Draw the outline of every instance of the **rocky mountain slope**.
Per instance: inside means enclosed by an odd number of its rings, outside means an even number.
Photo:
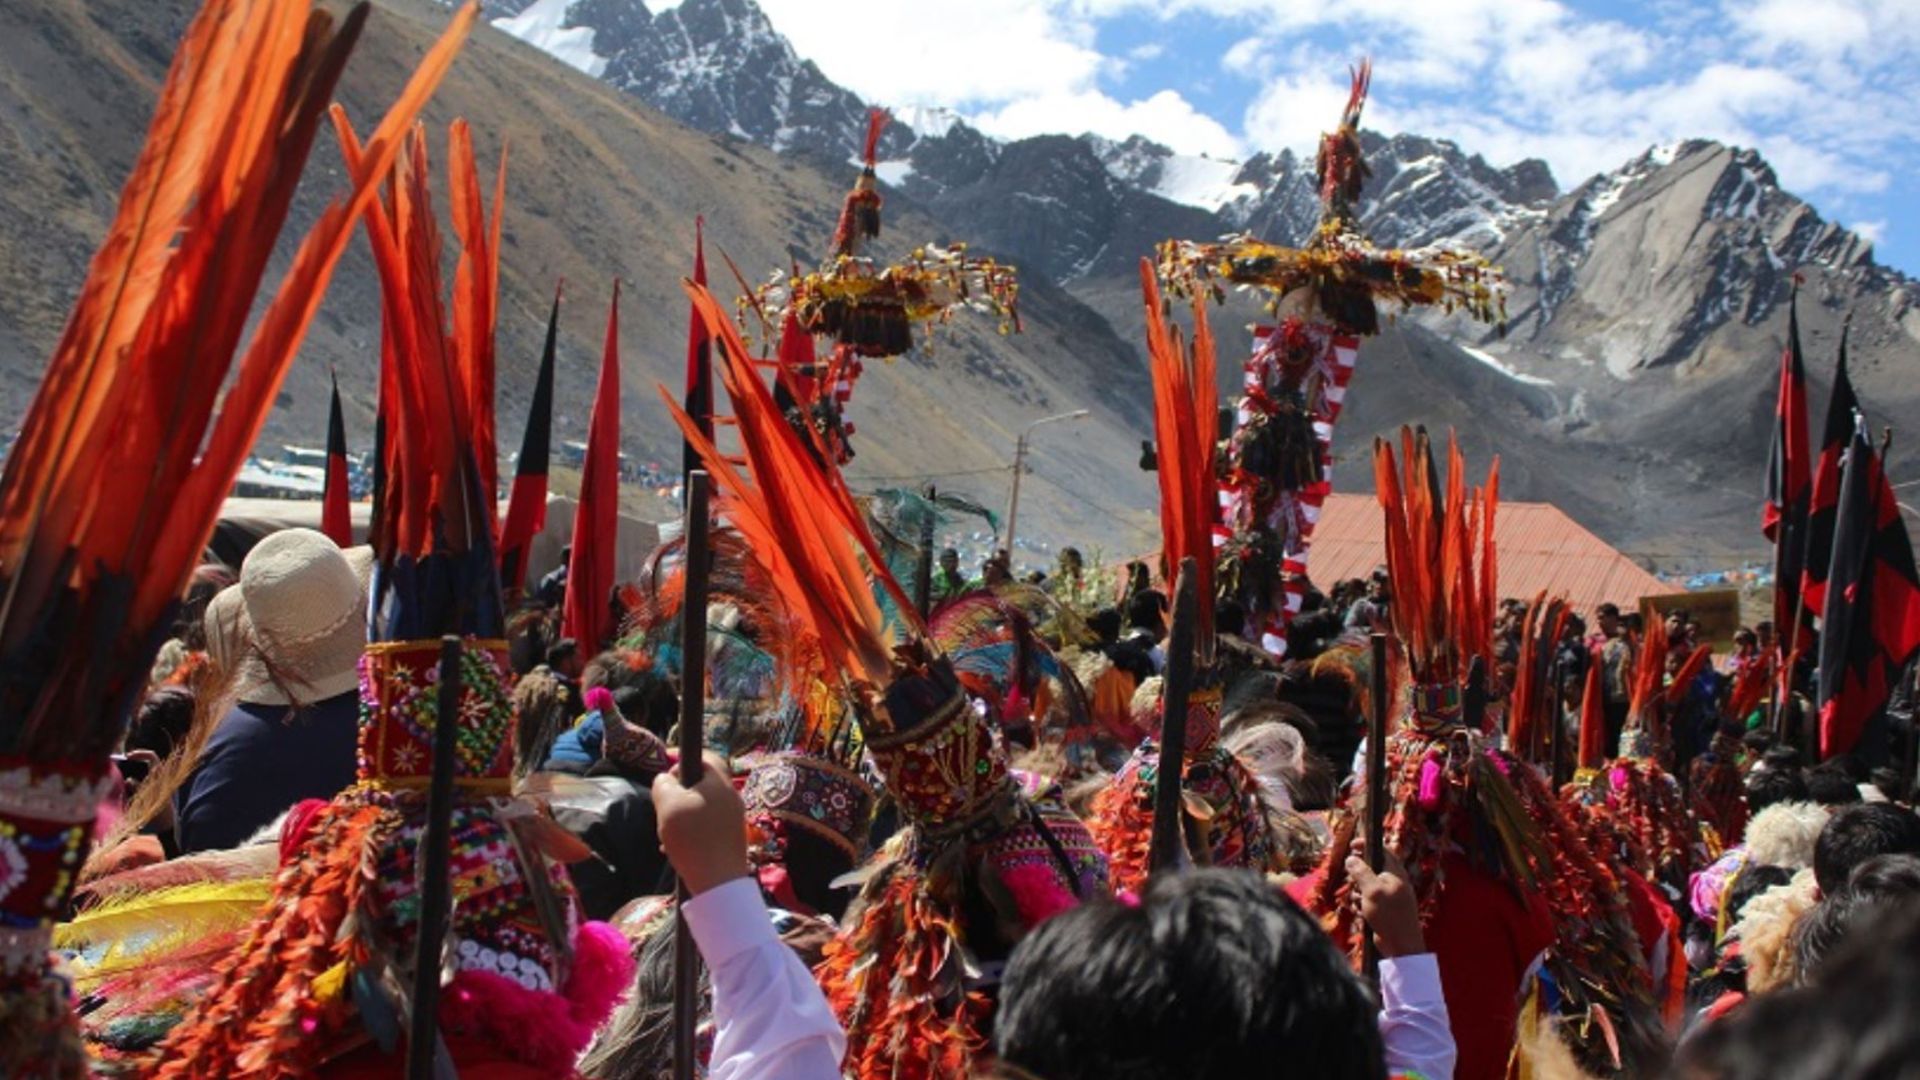
[[[1753,152],[1699,141],[1658,148],[1565,191],[1541,161],[1495,166],[1439,138],[1366,134],[1373,176],[1361,205],[1365,226],[1381,246],[1465,245],[1503,266],[1512,283],[1508,334],[1425,314],[1406,317],[1365,348],[1336,444],[1340,487],[1362,489],[1370,436],[1409,421],[1461,427],[1471,448],[1503,454],[1510,497],[1554,500],[1608,540],[1664,566],[1724,563],[1762,550],[1754,520],[1791,275],[1803,275],[1801,312],[1818,416],[1840,320],[1852,313],[1855,377],[1880,424],[1920,404],[1913,281],[1874,262],[1868,245],[1783,189]],[[640,0],[499,0],[432,110],[435,122],[466,114],[486,139],[513,143],[506,256],[502,428],[514,437],[552,281],[570,280],[560,430],[581,431],[610,275],[630,283],[624,323],[628,450],[668,460],[674,446],[652,385],[676,380],[685,307],[675,293],[694,212],[750,276],[818,257],[849,175],[867,105],[792,50],[751,0],[687,0],[655,14]],[[854,402],[858,479],[931,478],[1001,503],[1013,431],[1028,418],[1087,405],[1093,420],[1047,432],[1021,531],[1131,551],[1150,544],[1150,482],[1132,463],[1147,428],[1136,263],[1158,240],[1242,231],[1298,242],[1316,220],[1311,164],[1288,151],[1233,162],[1183,156],[1148,141],[1065,134],[1002,142],[939,110],[901,109],[882,146],[890,250],[923,240],[964,239],[1021,265],[1028,333],[1007,341],[964,319],[939,336],[936,352],[872,371]],[[186,2],[23,0],[0,12],[0,418],[18,416],[128,163]],[[343,267],[268,437],[313,439],[329,362],[349,387],[367,387],[376,314],[369,266],[357,250]],[[384,0],[346,82],[355,116],[372,115],[441,14],[434,0]],[[1239,303],[1221,315],[1223,382],[1235,378],[1233,327],[1260,314]],[[331,174],[332,147],[320,146],[302,212],[310,215]],[[353,389],[349,424],[365,431],[370,392]],[[1896,479],[1920,461],[1895,439]]]
[[[511,144],[502,262],[500,417],[503,451],[517,447],[554,283],[568,282],[556,403],[556,439],[583,439],[604,330],[610,281],[622,278],[623,436],[628,453],[678,466],[678,442],[655,387],[679,386],[688,306],[677,282],[690,265],[693,218],[706,214],[712,267],[725,280],[722,248],[752,277],[821,256],[852,172],[842,166],[829,173],[742,140],[690,130],[628,96],[493,29],[481,29],[469,44],[427,114],[436,152],[453,117],[469,117],[483,158]],[[1065,291],[1036,279],[1021,294],[1025,334],[1003,339],[990,319],[960,315],[935,335],[933,350],[869,368],[849,413],[859,432],[850,475],[868,486],[928,479],[1001,507],[1016,430],[1030,419],[1084,405],[1096,411],[1091,420],[1049,431],[1022,496],[1021,533],[1034,537],[1096,536],[1113,549],[1142,550],[1150,543],[1151,479],[1134,467],[1140,433],[1149,427],[1144,372],[1106,323]],[[192,10],[186,0],[18,0],[0,7],[0,423],[22,415],[136,151],[173,45]],[[329,368],[338,369],[355,447],[370,443],[378,333],[377,289],[363,239],[355,238],[288,380],[263,442],[313,442],[323,438]],[[356,121],[369,124],[446,18],[445,9],[425,0],[381,0],[342,81],[344,103]],[[323,133],[296,206],[291,237],[339,187],[338,150]],[[947,230],[904,201],[889,208],[883,254],[894,255]]]
[[[1873,261],[1870,245],[1781,188],[1769,165],[1752,151],[1696,140],[1658,148],[1564,191],[1542,161],[1496,166],[1439,138],[1366,135],[1373,175],[1361,207],[1366,230],[1382,247],[1465,246],[1489,256],[1512,280],[1507,335],[1421,313],[1366,348],[1338,443],[1357,457],[1375,432],[1406,422],[1446,420],[1483,430],[1472,437],[1505,454],[1515,497],[1553,499],[1609,540],[1666,565],[1723,560],[1760,551],[1754,519],[1791,278],[1802,275],[1801,318],[1819,412],[1841,320],[1852,315],[1855,377],[1880,423],[1920,405],[1913,281]],[[1184,156],[1139,137],[1120,141],[1070,133],[1001,142],[948,113],[904,109],[889,134],[880,171],[896,200],[921,205],[948,230],[1019,262],[1030,281],[1045,276],[1100,313],[1124,341],[1138,341],[1136,261],[1159,240],[1247,231],[1285,243],[1306,237],[1317,217],[1310,162],[1286,151],[1234,162]],[[611,81],[693,127],[728,132],[823,164],[852,157],[865,105],[793,52],[751,0],[689,0],[654,16],[637,0],[537,0],[538,18],[582,36]],[[1920,462],[1895,439],[1895,473]],[[1342,483],[1365,484],[1365,469],[1343,465]],[[1391,94],[1391,71],[1382,71],[1377,91]]]

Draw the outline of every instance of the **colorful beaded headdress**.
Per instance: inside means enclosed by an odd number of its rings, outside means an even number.
[[[440,954],[451,973],[437,1008],[440,1024],[482,1041],[488,1053],[555,1074],[566,1074],[632,973],[624,940],[606,924],[582,924],[564,861],[581,856],[581,846],[531,804],[509,799],[512,731],[500,586],[493,548],[495,506],[480,462],[494,460],[492,336],[504,155],[488,220],[466,123],[456,120],[449,133],[450,189],[461,263],[446,325],[424,129],[415,128],[382,202],[365,215],[387,318],[381,380],[386,430],[371,541],[375,556],[369,651],[362,664],[359,785],[289,817],[274,894],[240,945],[215,965],[215,986],[159,1048],[157,1077],[305,1073],[371,1040],[378,1053],[394,1053],[410,999],[422,914],[421,858],[435,729],[452,724],[456,782],[449,843],[452,914]],[[458,704],[449,716],[437,709],[441,634],[464,637]],[[334,117],[350,168],[358,168],[363,149],[337,106]]]
[[[184,32],[131,175],[0,479],[0,882],[0,1075],[68,1076],[84,1071],[64,983],[50,969],[47,952],[53,920],[64,915],[110,775],[109,762],[229,489],[269,410],[354,227],[395,149],[394,140],[425,103],[475,15],[466,10],[390,112],[365,168],[350,171],[343,197],[325,207],[295,251],[243,352],[241,345],[322,116],[368,14],[364,5],[340,18],[301,1],[207,0]]]

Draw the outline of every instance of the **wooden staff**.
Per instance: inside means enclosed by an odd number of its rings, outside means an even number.
[[[1565,770],[1565,711],[1567,671],[1563,658],[1556,657],[1553,668],[1553,699],[1550,714],[1553,725],[1549,733],[1549,777],[1552,788],[1556,793],[1566,781]]]
[[[1370,868],[1376,875],[1385,869],[1385,841],[1384,836],[1387,798],[1386,747],[1390,706],[1388,688],[1388,640],[1385,633],[1375,632],[1370,635],[1371,659],[1367,762],[1367,796],[1365,830],[1366,856]],[[1363,925],[1363,974],[1371,983],[1378,984],[1379,951],[1371,925]]]
[[[710,571],[709,514],[710,476],[705,470],[693,470],[688,476],[685,527],[685,561],[681,637],[682,654],[678,778],[681,785],[690,789],[702,782],[707,634],[707,600]],[[684,911],[689,895],[683,879],[676,884],[677,895],[674,959],[674,1047],[673,1074],[676,1080],[692,1080],[696,1072],[696,1045],[700,959]]]
[[[1192,556],[1182,558],[1174,591],[1172,619],[1167,648],[1166,673],[1163,685],[1160,758],[1154,797],[1154,815],[1148,862],[1149,874],[1176,869],[1185,862],[1181,791],[1186,737],[1185,723],[1194,674],[1195,621],[1197,612],[1197,571]]]
[[[455,757],[461,686],[461,638],[450,634],[442,637],[437,706],[425,829],[420,845],[422,870],[420,911],[415,951],[406,1077],[410,1080],[433,1080],[438,1043],[437,1016],[443,949],[451,916],[450,839]]]
[[[924,496],[929,505],[927,514],[922,523],[915,593],[915,602],[923,624],[929,618],[931,603],[931,578],[934,559],[933,547],[937,514],[936,487],[930,484],[924,490]]]

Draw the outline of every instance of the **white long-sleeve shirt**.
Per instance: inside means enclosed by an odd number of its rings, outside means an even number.
[[[710,972],[714,1031],[708,1080],[838,1080],[846,1039],[820,988],[800,960],[775,934],[756,882],[743,877],[689,899],[683,909],[695,943]]]
[[[1437,958],[1431,952],[1393,958],[1381,958],[1379,968],[1382,1008],[1378,1019],[1390,1076],[1415,1075],[1425,1080],[1453,1080],[1457,1052],[1444,999]]]
[[[695,942],[711,973],[715,1033],[708,1075],[711,1080],[836,1080],[846,1039],[815,980],[774,931],[759,891],[753,880],[742,877],[686,901],[685,912]],[[1379,1025],[1390,1075],[1415,1075],[1423,1080],[1452,1080],[1456,1056],[1436,958],[1430,953],[1380,960],[1381,1005]]]

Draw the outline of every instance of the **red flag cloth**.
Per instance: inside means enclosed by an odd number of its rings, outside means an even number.
[[[326,467],[322,498],[321,531],[342,548],[351,547],[354,541],[350,509],[350,498],[342,406],[336,376],[332,384],[326,453]]]
[[[1781,359],[1775,423],[1763,514],[1763,534],[1775,544],[1775,624],[1784,651],[1791,652],[1800,640],[1790,627],[1797,615],[1806,616],[1798,610],[1799,584],[1805,564],[1807,519],[1812,484],[1806,397],[1806,383],[1797,320],[1797,296],[1791,301],[1787,338]]]
[[[614,633],[612,611],[618,519],[620,432],[620,380],[618,338],[619,282],[615,281],[605,346],[589,428],[588,443],[572,537],[564,606],[564,632],[586,656],[602,651]]]
[[[1920,646],[1920,582],[1907,529],[1880,460],[1861,427],[1856,427],[1844,461],[1818,654],[1820,757],[1850,752],[1870,762],[1885,757],[1887,735],[1883,712],[1898,674]]]
[[[526,572],[526,556],[533,538],[544,530],[548,487],[553,382],[557,347],[557,321],[564,282],[556,288],[540,366],[519,454],[507,514],[502,528],[499,554],[503,589],[512,592],[523,589]]]
[[[706,438],[712,440],[714,403],[712,385],[712,338],[697,308],[690,306],[683,408]],[[702,286],[708,284],[704,259],[703,218],[696,217],[695,255],[692,276],[693,283]],[[683,438],[683,492],[686,477],[692,470],[702,467],[693,445]]]
[[[1805,546],[1805,563],[1801,580],[1804,606],[1810,616],[1824,612],[1827,576],[1832,558],[1834,534],[1841,482],[1841,461],[1853,433],[1860,404],[1851,383],[1847,365],[1847,330],[1843,329],[1834,381],[1825,423],[1820,456],[1814,470]]]

